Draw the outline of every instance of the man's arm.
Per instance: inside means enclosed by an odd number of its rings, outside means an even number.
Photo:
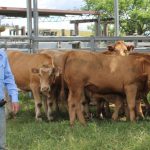
[[[14,113],[17,113],[19,109],[18,98],[18,91],[17,87],[15,83],[14,77],[11,71],[8,60],[6,53],[5,56],[5,60],[4,75],[4,83],[9,95],[10,96],[12,101],[12,105]]]

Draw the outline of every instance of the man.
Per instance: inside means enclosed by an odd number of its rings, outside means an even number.
[[[0,150],[5,150],[6,148],[6,125],[5,110],[4,106],[6,102],[4,99],[4,85],[8,91],[8,93],[12,101],[12,108],[15,115],[17,113],[19,109],[18,96],[18,92],[17,87],[14,80],[14,77],[11,71],[7,57],[6,52],[5,54],[4,49],[0,49]]]

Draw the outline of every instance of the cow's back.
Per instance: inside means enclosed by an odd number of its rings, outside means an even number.
[[[108,56],[103,54],[90,52],[69,52],[66,57],[67,58],[64,67],[64,75],[66,79],[71,78],[69,79],[73,81],[77,80],[78,84],[83,84],[84,81],[85,86],[88,86],[95,85],[90,88],[95,90],[96,91],[97,89],[101,89],[101,93],[107,89],[108,92],[113,90],[116,91],[123,91],[124,85],[124,84],[133,82],[132,79],[138,78],[138,76],[142,73],[142,69],[140,69],[141,66],[136,64],[141,62],[135,61],[137,60],[136,56]],[[83,83],[79,83],[80,80]],[[132,69],[135,68],[135,71]]]
[[[57,67],[62,68],[63,60],[65,53],[67,53],[67,51],[63,50],[43,50],[39,52],[42,53],[49,55],[51,57],[52,57],[54,65]]]
[[[52,60],[51,57],[45,54],[30,54],[18,51],[7,51],[7,53],[11,69],[13,73],[18,87],[23,90],[30,90],[31,79],[32,80],[33,80],[38,83],[39,83],[39,79],[38,75],[35,75],[31,73],[32,68],[38,68],[42,66],[43,64],[48,65],[48,64],[52,64]]]

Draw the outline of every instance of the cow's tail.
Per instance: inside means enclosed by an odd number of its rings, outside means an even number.
[[[65,87],[65,68],[69,54],[69,52],[68,52],[64,54],[62,64],[62,68],[61,81],[61,89],[60,94],[61,100],[65,100],[66,96],[65,93],[64,85]]]

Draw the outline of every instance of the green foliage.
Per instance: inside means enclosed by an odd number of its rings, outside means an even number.
[[[136,32],[141,35],[144,31],[149,30],[150,30],[150,0],[119,0],[119,8],[120,26],[121,32],[123,33],[125,32],[126,34],[131,35]],[[92,10],[101,11],[102,13],[102,19],[105,18],[110,18],[114,17],[114,0],[83,0],[85,1],[85,5],[83,8],[83,9],[88,10]]]
[[[5,30],[5,26],[0,26],[0,32],[6,31]]]

